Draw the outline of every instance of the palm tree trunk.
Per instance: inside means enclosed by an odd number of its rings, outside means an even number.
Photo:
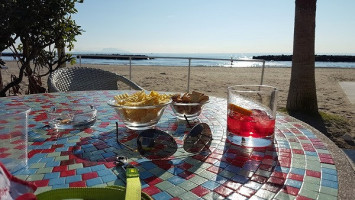
[[[316,92],[315,73],[315,34],[316,0],[296,0],[295,11],[294,39],[293,50],[291,78],[287,102],[287,111],[315,114],[318,113],[318,108]]]

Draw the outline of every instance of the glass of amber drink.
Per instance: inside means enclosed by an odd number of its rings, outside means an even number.
[[[274,136],[276,114],[277,94],[277,90],[275,87],[263,85],[236,85],[228,87],[227,114],[227,140],[234,144],[250,147],[264,147],[273,144]]]

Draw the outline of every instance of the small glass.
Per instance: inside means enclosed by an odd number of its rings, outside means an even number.
[[[94,106],[90,105],[71,105],[65,106],[59,105],[61,106],[55,106],[50,109],[47,113],[47,116],[49,121],[49,125],[54,128],[57,129],[80,129],[87,128],[93,125],[96,121],[97,110],[96,110]]]
[[[237,85],[228,87],[228,98],[227,102],[228,106],[227,115],[227,140],[234,144],[250,147],[263,147],[271,145],[273,143],[275,126],[277,95],[277,90],[275,87],[263,85]]]
[[[0,162],[4,164],[7,169],[12,173],[13,173],[21,169],[27,165],[28,133],[28,115],[31,109],[26,106],[17,106],[15,107],[6,107],[1,109],[0,114]]]
[[[204,105],[208,103],[208,101],[201,103],[178,103],[173,101],[171,104],[172,109],[178,119],[183,120],[185,120],[185,117],[190,120],[192,120],[198,117],[201,113],[204,106]]]

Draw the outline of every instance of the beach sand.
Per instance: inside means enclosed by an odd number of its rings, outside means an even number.
[[[342,81],[355,81],[355,69],[345,68],[316,68],[316,81],[318,104],[319,110],[328,113],[337,115],[345,119],[349,123],[336,123],[326,124],[327,130],[332,136],[337,145],[343,148],[350,148],[355,149],[355,146],[347,143],[340,137],[347,133],[355,139],[355,105],[352,105],[339,84]],[[262,68],[235,68],[213,67],[191,67],[191,72],[190,91],[194,90],[202,92],[208,95],[225,98],[227,97],[227,87],[231,85],[242,84],[260,84]],[[172,92],[186,92],[188,85],[188,67],[148,66],[132,66],[131,80],[135,82],[147,90],[165,91]],[[265,70],[263,84],[274,86],[279,89],[278,100],[278,108],[284,108],[286,105],[291,73],[291,68],[273,68],[267,67]],[[103,65],[84,64],[81,66],[86,67],[98,68],[117,73],[129,78],[129,66]],[[10,74],[14,74],[18,76],[18,68],[15,62],[6,62],[7,69],[2,69],[2,75],[5,85],[10,79]],[[46,87],[47,77],[42,78],[45,89]]]

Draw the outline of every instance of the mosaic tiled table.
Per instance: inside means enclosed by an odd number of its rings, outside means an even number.
[[[138,133],[125,128],[113,109],[105,103],[120,91],[94,91],[88,92],[54,93],[14,97],[0,98],[0,107],[7,106],[16,106],[24,104],[32,108],[29,119],[28,148],[28,167],[13,173],[18,177],[32,182],[38,186],[36,193],[58,188],[79,187],[103,187],[109,185],[126,185],[122,170],[114,165],[113,161],[116,156],[124,153],[129,159],[130,163],[139,168],[142,190],[156,199],[253,199],[337,199],[338,189],[338,174],[331,154],[324,143],[302,123],[288,116],[278,114],[275,133],[275,145],[265,148],[248,148],[232,145],[225,141],[226,117],[226,99],[212,97],[199,117],[199,121],[209,124],[213,133],[213,141],[210,147],[211,154],[204,154],[184,156],[180,147],[173,160],[151,161],[127,150],[116,142],[115,124],[118,120],[120,133],[125,134],[127,144],[134,141]],[[93,127],[80,130],[56,130],[48,128],[48,123],[45,111],[54,105],[83,103],[94,104],[98,110],[98,118]],[[175,137],[177,144],[181,146],[183,135],[189,131],[185,122],[176,120],[170,107],[167,107],[162,118],[156,128],[166,131]],[[6,157],[6,150],[2,149],[0,157]]]

